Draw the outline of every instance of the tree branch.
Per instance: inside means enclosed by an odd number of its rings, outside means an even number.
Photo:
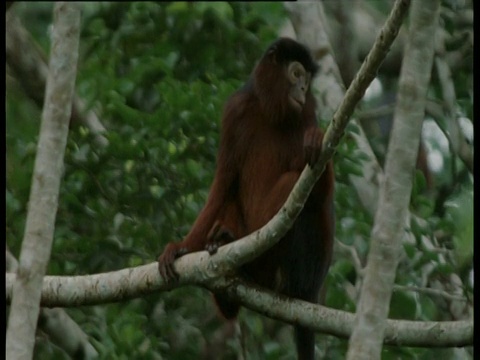
[[[323,120],[331,119],[345,95],[345,91],[339,69],[335,61],[334,54],[328,36],[328,29],[322,1],[304,3],[300,2],[288,2],[284,5],[288,13],[298,39],[309,47],[319,65],[319,74],[314,78],[312,86],[316,91],[314,92],[318,106],[318,117]],[[349,175],[350,180],[363,206],[372,216],[375,212],[378,196],[378,186],[383,176],[383,172],[370,145],[362,128],[358,126],[358,134],[350,133],[357,146],[354,156],[358,153],[358,157],[362,156],[361,163],[363,172],[363,176]]]
[[[221,289],[225,291],[232,297],[242,302],[244,306],[270,317],[293,324],[300,323],[320,332],[343,338],[349,338],[353,327],[354,314],[282,296],[268,290],[252,286],[238,278],[227,278],[217,277],[220,270],[215,268],[214,257],[204,251],[186,255],[178,259],[176,263],[177,269],[182,271],[182,280],[176,286],[191,284],[203,285],[213,291]],[[122,301],[173,288],[172,284],[167,286],[158,274],[157,262],[139,267],[124,269],[118,271],[100,274],[70,277],[58,276],[44,276],[41,305],[46,306],[73,307]],[[473,320],[445,322],[429,322],[394,320],[388,320],[385,332],[385,344],[404,346],[448,347],[455,346],[473,345]],[[6,273],[6,290],[7,302],[10,301],[15,274]],[[234,242],[219,248],[226,252],[225,248],[237,247],[241,242]]]
[[[46,92],[37,152],[35,160],[29,204],[16,281],[14,285],[6,339],[6,359],[32,359],[42,286],[42,279],[45,274],[51,250],[63,164],[63,158],[65,150],[77,67],[80,24],[80,9],[78,4],[60,2],[55,4],[54,13],[54,24]]]
[[[80,327],[63,309],[59,308],[50,309],[41,307],[39,316],[38,327],[47,334],[53,343],[62,349],[73,358],[80,352],[84,355],[83,359],[85,360],[98,358],[98,352],[90,343],[87,335]],[[18,268],[18,263],[16,259],[6,247],[6,270],[10,272],[16,272]]]
[[[440,5],[439,0],[422,2],[416,1],[412,4],[411,14],[410,34],[404,54],[399,86],[399,93],[389,145],[385,163],[385,180],[380,190],[379,203],[372,231],[372,239],[360,298],[357,308],[357,313],[354,330],[350,339],[347,359],[380,359],[381,349],[396,271],[402,250],[402,243],[405,233],[404,226],[407,219],[415,165],[424,115],[426,98],[433,60],[435,31],[437,27]]]

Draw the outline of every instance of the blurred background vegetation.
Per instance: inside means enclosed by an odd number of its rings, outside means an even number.
[[[108,147],[97,146],[89,129],[81,124],[72,124],[67,146],[54,243],[48,275],[94,274],[154,262],[167,242],[183,239],[205,202],[214,171],[221,113],[224,102],[246,79],[265,48],[274,40],[287,17],[281,3],[227,3],[85,2],[76,90],[88,109],[94,109],[107,130]],[[67,309],[68,313],[91,338],[102,359],[234,359],[241,352],[249,359],[289,359],[294,357],[291,327],[243,309],[240,316],[241,338],[232,335],[232,327],[218,318],[209,292],[195,287],[185,287],[123,303]],[[417,174],[411,209],[428,223],[412,230],[415,242],[405,245],[406,255],[399,268],[397,280],[398,285],[419,286],[427,275],[431,281],[440,281],[456,273],[463,283],[460,295],[471,302],[473,290],[473,178],[438,136],[431,136],[427,149],[441,161],[433,173],[435,188],[429,192],[422,173]],[[24,228],[32,172],[42,111],[7,72],[6,119],[6,244],[18,259]],[[353,153],[353,143],[346,138],[335,157],[337,240],[354,248],[363,262],[367,253],[373,219],[362,207],[348,179],[349,174],[362,172]],[[390,317],[421,320],[451,320],[455,318],[450,302],[441,297],[421,292],[396,291],[393,295]],[[352,259],[338,248],[327,281],[326,306],[354,312],[357,274]],[[47,55],[49,51],[49,29],[52,19],[52,3],[20,3],[11,8]],[[447,359],[460,358],[456,350],[385,347],[383,359],[430,359],[434,356]],[[342,359],[348,342],[319,334],[316,342],[325,359]],[[69,358],[40,332],[36,344],[36,359]],[[468,91],[457,93],[459,111],[471,120],[473,101]],[[436,249],[423,246],[422,237],[427,233],[442,233]],[[458,73],[455,77],[456,89],[468,89],[469,74]],[[363,101],[363,110],[376,106],[383,94],[380,90],[376,97]],[[439,89],[432,86],[430,97],[440,98]],[[379,150],[382,139],[371,139],[373,147]],[[441,260],[439,254],[447,255],[447,262]],[[425,275],[426,263],[430,271]]]

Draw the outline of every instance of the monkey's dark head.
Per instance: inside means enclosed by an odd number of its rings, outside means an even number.
[[[261,103],[263,108],[277,119],[283,120],[287,114],[301,114],[310,96],[310,84],[318,69],[318,67],[309,50],[303,45],[289,38],[280,38],[270,45],[261,59],[254,72],[254,77],[255,91]]]
[[[302,44],[292,39],[283,37],[278,39],[269,46],[262,59],[269,58],[270,61],[283,65],[287,65],[292,62],[297,61],[304,67],[306,71],[310,73],[313,78],[318,70],[318,66],[312,56],[308,48]]]

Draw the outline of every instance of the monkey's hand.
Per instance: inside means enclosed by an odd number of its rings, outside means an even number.
[[[218,248],[222,246],[235,240],[233,233],[228,228],[224,226],[217,220],[210,231],[207,236],[207,243],[205,248],[211,256],[217,252]]]
[[[312,126],[305,131],[304,138],[304,152],[305,160],[312,168],[319,158],[321,153],[322,143],[323,139],[323,135],[320,129]]]
[[[159,271],[166,283],[178,280],[178,274],[175,270],[173,265],[175,260],[180,257],[184,255],[188,252],[187,248],[180,246],[180,243],[168,243],[163,252],[158,259],[158,265]]]

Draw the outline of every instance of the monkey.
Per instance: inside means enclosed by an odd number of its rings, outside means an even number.
[[[188,253],[205,250],[215,253],[219,246],[236,240],[257,230],[266,224],[281,208],[306,165],[313,166],[320,155],[324,132],[317,126],[315,113],[316,105],[311,89],[311,81],[319,69],[308,48],[296,41],[288,38],[279,38],[270,45],[256,66],[247,82],[229,98],[225,105],[222,118],[220,140],[215,174],[206,203],[186,237],[180,243],[168,243],[158,260],[160,274],[167,281],[174,281],[178,276],[173,267],[175,259]],[[252,282],[287,296],[315,303],[331,262],[335,224],[334,197],[334,175],[332,161],[329,160],[322,175],[315,185],[293,226],[279,242],[257,258],[241,267],[239,274]],[[313,359],[315,347],[314,332],[298,324],[295,329],[298,359]],[[241,306],[220,294],[214,294],[220,312],[228,319],[235,318]]]

